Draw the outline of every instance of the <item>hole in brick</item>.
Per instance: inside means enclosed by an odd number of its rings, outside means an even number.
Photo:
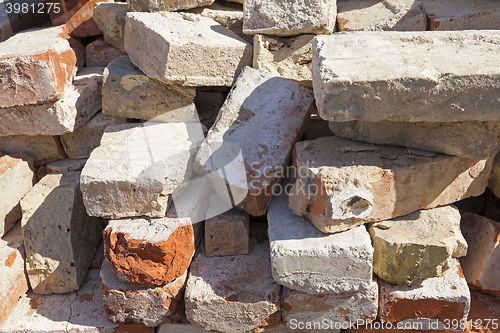
[[[370,203],[370,202],[359,196],[354,196],[352,197],[347,199],[343,201],[340,207],[345,215],[345,213],[351,213],[355,215],[359,215],[361,214],[368,209],[371,204]]]

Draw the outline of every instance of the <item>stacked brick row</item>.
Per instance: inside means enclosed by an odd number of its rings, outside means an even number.
[[[268,1],[246,0],[241,4],[210,0],[102,2],[90,0],[51,19],[54,26],[19,32],[0,44],[0,188],[5,199],[0,206],[2,241],[0,245],[0,294],[5,301],[0,310],[0,331],[171,332],[188,331],[244,332],[335,331],[423,331],[498,331],[500,285],[498,172],[494,157],[499,149],[498,84],[498,3],[486,0],[473,4],[424,1]],[[9,30],[0,25],[0,37]]]

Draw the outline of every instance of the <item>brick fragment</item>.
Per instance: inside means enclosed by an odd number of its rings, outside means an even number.
[[[328,330],[332,328],[339,330],[351,322],[356,322],[359,320],[366,322],[370,322],[376,319],[378,307],[378,285],[376,281],[372,281],[368,290],[361,292],[337,294],[329,294],[315,295],[283,287],[281,295],[281,303],[283,323],[290,328],[297,328],[297,323],[312,323],[312,327],[320,329],[326,322]]]
[[[134,286],[117,278],[110,263],[104,259],[100,274],[100,282],[102,290],[102,295],[108,320],[117,323],[122,323],[131,322],[142,323],[147,326],[152,327],[175,321],[182,319],[184,312],[183,294],[186,283],[187,272],[173,281],[162,286],[154,287],[142,287]]]
[[[423,6],[422,1],[404,0],[386,0],[382,1],[372,0],[342,0],[337,3],[337,18],[339,31],[385,31],[389,30],[396,31],[425,31],[427,27],[427,18],[423,10]]]
[[[23,211],[22,225],[26,252],[26,268],[31,286],[34,292],[38,294],[65,293],[78,290],[82,283],[85,275],[94,256],[101,237],[101,223],[99,219],[89,217],[85,211],[80,190],[80,172],[71,172],[63,174],[53,174],[45,176],[21,201],[21,207]]]
[[[258,33],[281,36],[288,36],[311,33],[314,34],[330,34],[334,32],[336,20],[337,8],[336,1],[328,0],[313,0],[306,3],[289,0],[271,0],[263,3],[259,0],[247,0],[244,5],[243,32],[252,35]]]
[[[14,227],[16,223],[22,216],[22,212],[19,204],[21,199],[32,189],[35,179],[33,169],[33,160],[25,155],[17,155],[11,156],[0,153],[0,237],[4,236],[10,230]]]
[[[448,270],[456,265],[453,258],[466,256],[467,250],[467,244],[460,230],[460,214],[457,208],[451,205],[425,210],[420,210],[401,217],[372,224],[368,227],[374,245],[374,272],[381,278],[392,283],[409,284],[431,278],[445,275]]]
[[[465,0],[451,1],[422,0],[424,5],[425,11],[428,16],[428,30],[497,30],[500,23],[500,6],[498,2],[493,0],[479,0],[469,1]]]
[[[59,100],[36,105],[29,105],[0,109],[0,136],[19,135],[60,135],[74,131],[77,127],[85,123],[102,108],[101,91],[104,67],[88,67],[81,70],[77,75],[73,83]]]
[[[231,86],[244,67],[252,63],[252,47],[233,32],[211,19],[190,13],[173,13],[169,12],[147,13],[128,13],[126,17],[125,40],[125,48],[132,62],[147,75],[152,78],[172,84],[181,84],[187,86]],[[187,48],[185,44],[188,39],[191,45]]]
[[[500,273],[500,223],[479,215],[461,210],[462,219],[461,224],[462,231],[469,246],[466,256],[461,258],[460,260],[464,275],[469,284],[481,289],[486,292],[500,297],[500,281],[498,277]]]
[[[194,101],[196,94],[196,89],[193,87],[185,87],[178,85],[170,85],[150,78],[146,75],[133,64],[128,56],[123,56],[115,59],[107,66],[104,72],[104,78],[102,98],[103,108],[103,113],[112,116],[148,120],[155,118],[167,112],[191,105]]]
[[[291,37],[275,37],[256,34],[253,43],[254,47],[253,68],[260,69],[296,82],[305,87],[312,88],[312,40],[315,35],[307,34]]]
[[[102,33],[93,19],[93,13],[96,3],[101,2],[112,2],[112,0],[87,0],[84,5],[80,8],[67,20],[66,25],[72,36],[79,37],[85,37],[101,35]],[[64,14],[67,15],[68,13]]]
[[[254,330],[258,331],[280,325],[280,287],[272,278],[269,257],[269,247],[267,241],[261,239],[265,234],[265,225],[259,226],[257,222],[254,230],[251,224],[251,235],[248,255],[242,255],[215,257],[207,257],[204,252],[204,247],[199,248],[191,266],[186,289],[185,301],[186,305],[186,318],[193,324],[208,330],[215,330],[228,333]]]
[[[128,11],[128,4],[123,2],[100,2],[95,5],[93,14],[93,18],[98,27],[102,32],[104,40],[110,45],[124,52],[125,52],[124,43],[125,16]]]
[[[196,246],[196,241],[193,228],[189,218],[174,219],[170,218],[157,218],[149,219],[135,218],[110,221],[104,231],[105,253],[107,259],[112,266],[118,278],[135,286],[159,286],[168,283],[185,274],[193,256]]]
[[[235,169],[227,180],[231,188],[237,207],[256,217],[265,214],[272,195],[272,188],[283,177],[293,145],[303,131],[312,110],[313,99],[310,90],[290,81],[259,70],[245,68],[233,87],[214,124],[207,134],[207,142],[201,146],[196,158],[202,172],[219,172],[218,177],[223,178],[222,167],[230,169],[232,165],[217,165],[225,161],[234,161]],[[224,149],[212,158],[210,150],[217,150],[222,142],[233,145],[231,149]],[[246,171],[246,181],[236,176],[244,167]],[[233,149],[241,149],[242,161],[231,155],[236,153]],[[225,186],[216,191],[228,191]]]
[[[364,223],[381,221],[405,215],[420,209],[427,209],[449,204],[471,196],[477,196],[484,192],[491,168],[491,159],[469,159],[401,148],[372,145],[331,136],[297,143],[294,149],[294,164],[298,175],[294,188],[290,191],[289,206],[295,214],[309,218],[319,230],[330,233],[344,231]]]
[[[325,120],[338,121],[364,120],[369,121],[425,121],[429,122],[470,121],[500,121],[497,97],[500,93],[500,85],[498,81],[500,70],[494,63],[500,49],[500,45],[489,41],[500,39],[500,31],[468,31],[402,32],[383,31],[371,32],[355,32],[316,37],[313,42],[313,57],[312,64],[314,93],[320,116]],[[380,57],[381,48],[389,56]],[[450,60],[449,53],[454,55]]]
[[[151,125],[126,124],[109,126],[105,131],[101,140],[101,145],[94,149],[82,172],[81,185],[84,203],[89,215],[116,219],[116,218],[140,216],[161,217],[165,216],[170,195],[176,190],[186,186],[192,171],[192,163],[194,159],[194,153],[203,139],[203,133],[200,124],[192,123],[156,123]]]
[[[457,259],[455,266],[449,270],[444,276],[440,277],[430,278],[420,283],[416,283],[409,286],[403,285],[391,284],[379,279],[380,290],[379,317],[382,322],[390,322],[395,326],[399,324],[403,327],[409,323],[411,328],[413,323],[422,323],[423,330],[433,329],[440,330],[444,330],[448,321],[457,321],[466,320],[470,307],[470,294],[459,264]],[[459,327],[456,331],[462,331]]]
[[[365,291],[370,289],[372,285],[373,269],[373,249],[370,237],[364,226],[359,227],[337,234],[324,234],[312,225],[306,218],[295,215],[288,207],[288,196],[284,193],[273,199],[268,212],[268,232],[270,244],[270,252],[273,277],[276,282],[291,289],[312,294],[334,294]]]
[[[5,323],[17,305],[19,298],[29,290],[28,281],[25,271],[25,255],[22,231],[19,223],[8,233],[0,239],[0,277],[0,297],[2,301],[0,304],[0,328]]]
[[[43,28],[24,31],[19,33],[5,41],[0,43],[0,108],[7,108],[24,105],[38,104],[60,99],[70,86],[77,70],[77,57],[68,40],[68,30],[62,27]]]
[[[205,253],[207,257],[231,255],[248,254],[249,238],[249,215],[246,213],[233,208],[233,209],[210,218],[205,221]]]

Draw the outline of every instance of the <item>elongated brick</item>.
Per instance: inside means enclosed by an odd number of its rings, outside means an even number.
[[[197,148],[203,139],[203,132],[200,124],[192,123],[156,123],[140,125],[134,124],[111,125],[105,131],[102,137],[100,146],[94,149],[82,171],[81,186],[85,206],[89,215],[116,219],[116,218],[140,216],[159,217],[165,216],[170,195],[178,188],[186,186],[192,171],[192,165]]]
[[[169,12],[147,13],[127,13],[125,32],[125,48],[132,62],[148,76],[172,84],[181,84],[187,86],[231,86],[244,67],[252,63],[252,46],[233,32],[211,19],[190,13],[173,13]]]
[[[498,138],[500,134],[500,122],[496,121],[487,122],[479,121],[449,122],[415,122],[381,121],[377,122],[365,121],[349,121],[347,122],[328,122],[331,131],[338,136],[353,140],[376,144],[400,146],[433,152],[446,154],[468,158],[485,158],[494,156],[500,147],[500,142]]]
[[[207,135],[207,142],[201,146],[196,158],[203,171],[227,180],[233,192],[242,197],[234,204],[255,217],[265,214],[272,195],[272,188],[283,177],[283,171],[288,164],[290,154],[294,144],[303,131],[312,110],[313,99],[310,90],[290,81],[260,70],[245,68],[232,89],[225,103],[220,110],[216,122]],[[238,153],[239,148],[242,155],[241,165],[235,162],[234,170],[231,165],[218,165],[225,161],[236,161],[237,157],[231,156]],[[238,172],[245,172],[246,180],[237,177]],[[218,149],[222,142],[233,147]],[[222,187],[215,189],[219,191],[228,191],[224,182]],[[219,170],[225,166],[227,174]],[[211,156],[212,151],[218,150],[217,154]]]
[[[275,281],[288,288],[311,294],[334,294],[363,291],[369,290],[372,284],[373,268],[373,250],[370,237],[364,226],[360,226],[351,230],[336,234],[324,234],[312,225],[306,218],[295,215],[288,207],[288,196],[284,193],[272,200],[267,216],[268,220],[268,230],[272,270]]]
[[[471,196],[483,194],[492,166],[492,159],[469,159],[401,148],[372,145],[331,136],[297,143],[294,149],[294,164],[298,175],[294,188],[290,191],[289,206],[298,215],[308,217],[318,229],[324,232],[338,232],[347,230],[363,223],[381,221],[405,215],[420,209],[427,209],[449,204]]]
[[[315,37],[313,44],[313,86],[320,117],[326,120],[339,121],[361,120],[372,121],[392,120],[397,121],[428,121],[432,122],[467,121],[499,121],[500,117],[498,112],[500,89],[500,69],[495,64],[500,48],[500,31],[492,31],[393,32],[389,31],[369,32],[356,32]]]

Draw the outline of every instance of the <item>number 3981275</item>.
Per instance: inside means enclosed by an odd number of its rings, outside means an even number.
[[[61,3],[17,3],[5,2],[5,8],[8,15],[12,13],[16,14],[23,13],[23,14],[28,13],[41,14],[50,13],[54,13],[56,14],[61,12]]]

